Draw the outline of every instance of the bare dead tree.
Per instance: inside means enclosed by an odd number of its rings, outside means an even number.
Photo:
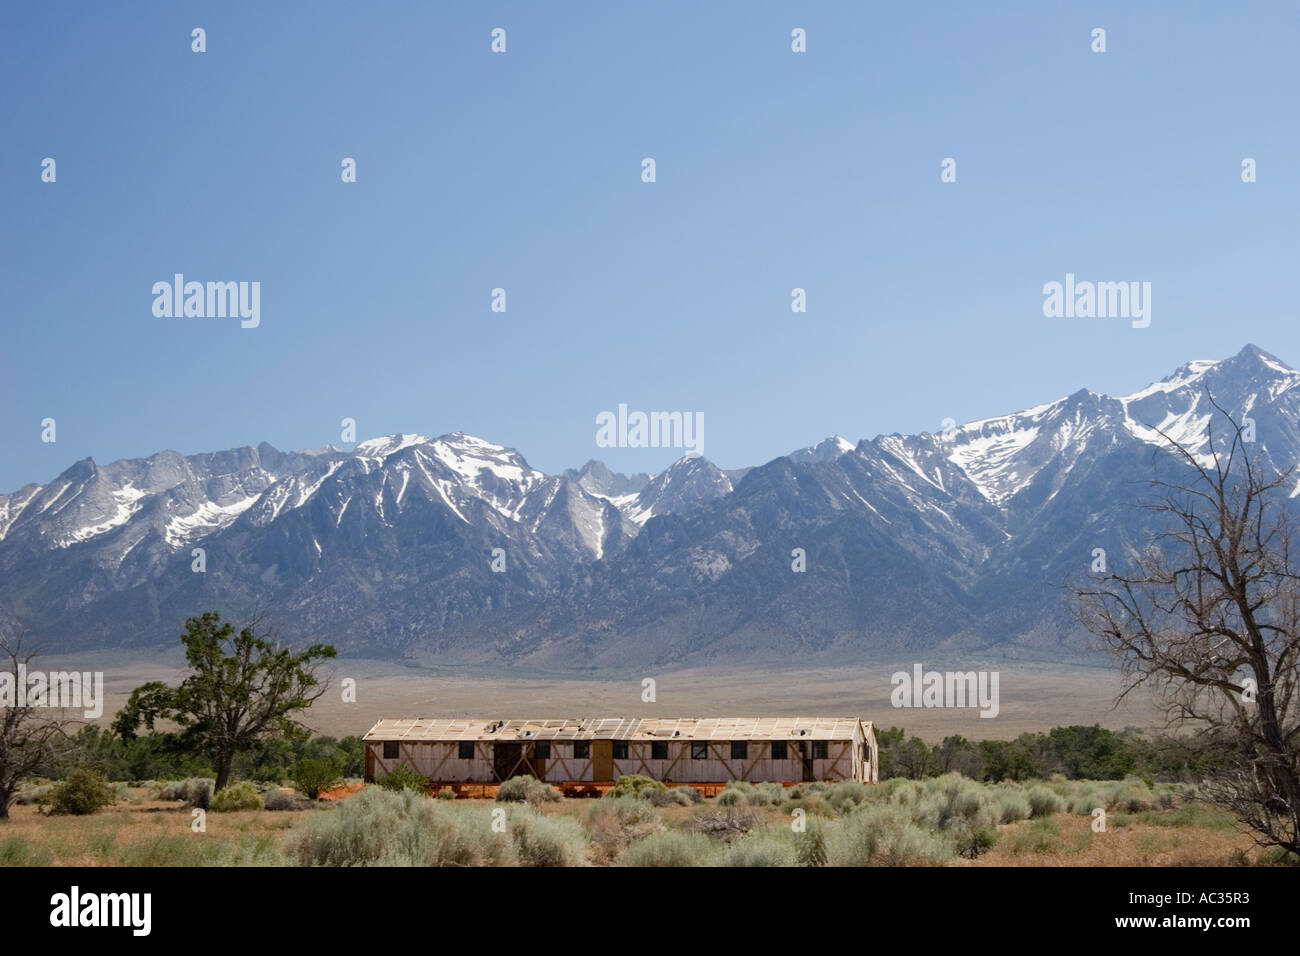
[[[24,651],[22,637],[12,637],[0,630],[0,684],[0,759],[0,820],[8,819],[10,806],[22,781],[40,769],[55,764],[60,745],[66,740],[66,722],[51,708],[23,701],[19,688],[32,662],[39,654],[33,650]]]
[[[1140,686],[1154,691],[1172,725],[1191,729],[1216,748],[1219,759],[1206,782],[1207,796],[1233,810],[1261,846],[1282,847],[1300,855],[1300,762],[1298,758],[1300,658],[1300,581],[1291,552],[1294,522],[1286,502],[1292,475],[1251,460],[1243,426],[1210,397],[1211,404],[1229,423],[1224,449],[1216,449],[1213,428],[1209,433],[1209,452],[1200,455],[1162,432],[1175,458],[1191,466],[1187,483],[1154,480],[1155,499],[1145,506],[1163,517],[1165,527],[1143,551],[1132,553],[1124,574],[1113,570],[1099,585],[1075,588],[1077,618],[1118,659],[1124,680],[1117,704]]]

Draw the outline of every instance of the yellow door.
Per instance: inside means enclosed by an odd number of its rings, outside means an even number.
[[[613,767],[612,740],[593,740],[591,748],[592,762],[592,780],[602,782],[613,780]]]

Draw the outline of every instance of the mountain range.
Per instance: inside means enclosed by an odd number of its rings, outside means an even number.
[[[614,473],[598,460],[553,476],[534,469],[517,451],[460,432],[433,438],[404,433],[361,442],[353,448],[282,452],[267,444],[187,457],[172,451],[104,465],[83,458],[52,481],[0,496],[0,616],[28,632],[47,651],[174,646],[185,617],[210,608],[235,616],[262,609],[290,639],[331,641],[344,653],[389,658],[412,656],[540,670],[592,670],[767,662],[840,661],[903,653],[988,653],[1011,648],[1068,657],[1084,653],[1063,583],[1087,573],[1097,547],[1117,561],[1156,531],[1152,514],[1141,507],[1157,468],[1191,471],[1167,450],[1170,437],[1204,458],[1210,451],[1211,402],[1254,423],[1257,456],[1282,469],[1300,461],[1300,373],[1253,345],[1227,360],[1190,362],[1144,390],[1119,398],[1083,390],[1024,411],[919,435],[889,434],[854,442],[835,436],[753,468],[724,471],[700,456],[684,457],[657,475]]]

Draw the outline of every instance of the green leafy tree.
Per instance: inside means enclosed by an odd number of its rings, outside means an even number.
[[[323,661],[337,656],[331,645],[315,644],[298,653],[255,634],[256,623],[237,631],[214,611],[189,619],[181,639],[191,673],[177,688],[153,681],[136,688],[113,724],[114,731],[125,740],[132,740],[142,725],[152,732],[158,720],[169,720],[180,726],[179,739],[188,752],[203,754],[211,758],[217,774],[215,788],[218,792],[228,784],[236,755],[254,749],[268,736],[291,733],[300,726],[293,715],[307,708],[327,690],[315,673]]]

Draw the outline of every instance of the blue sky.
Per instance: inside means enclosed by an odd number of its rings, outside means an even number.
[[[1226,357],[1250,342],[1300,364],[1296,284],[1300,133],[1295,120],[1300,20],[1292,3],[1233,4],[493,3],[387,4],[23,4],[0,12],[0,176],[4,294],[0,398],[0,492],[49,479],[83,456],[104,462],[172,448],[189,453],[268,441],[284,449],[338,443],[340,419],[355,418],[358,436],[465,431],[518,448],[534,466],[553,472],[598,456],[622,471],[657,471],[677,455],[668,449],[598,449],[594,416],[617,407],[704,413],[706,456],[725,467],[759,463],[829,435],[914,432],[1028,407],[1084,387],[1120,395],[1192,359]],[[1152,323],[1043,317],[1041,286],[1070,272],[1082,279],[1151,281]],[[151,285],[178,272],[196,280],[261,282],[261,326],[243,330],[236,319],[156,319]],[[490,53],[490,30],[507,29],[507,54]],[[1240,182],[1241,158],[1256,158],[1259,182]],[[342,157],[357,159],[358,183],[340,182]],[[792,288],[807,289],[808,313],[790,312]],[[1092,28],[1107,29],[1107,53],[1089,51]],[[507,289],[507,313],[489,311],[492,288]],[[944,157],[957,159],[958,182],[939,182]],[[792,28],[806,29],[808,53],[790,52]],[[207,30],[207,53],[190,52],[190,30]],[[57,443],[39,441],[43,418],[57,420]],[[57,183],[41,183],[40,162],[56,159]],[[657,160],[657,183],[640,181],[645,156]]]

